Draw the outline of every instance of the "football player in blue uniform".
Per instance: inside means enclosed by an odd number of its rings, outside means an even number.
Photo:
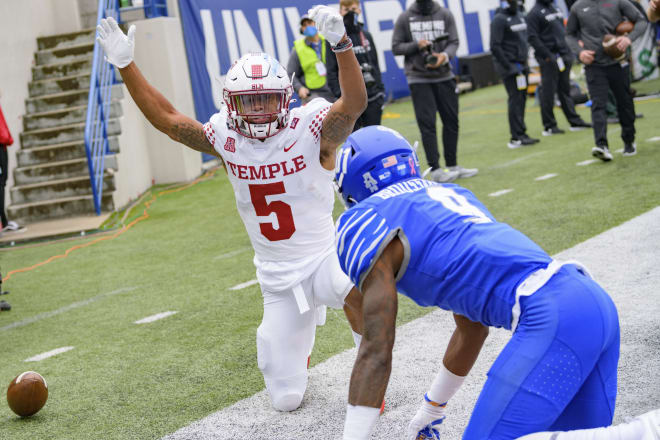
[[[342,268],[363,294],[364,333],[350,381],[349,400],[343,439],[367,439],[375,425],[390,375],[397,309],[397,290],[422,306],[436,306],[454,313],[456,326],[437,374],[408,428],[407,439],[436,438],[448,401],[460,387],[477,358],[491,326],[512,329],[512,337],[493,364],[462,439],[514,439],[533,432],[601,427],[611,425],[617,389],[617,366],[619,355],[619,325],[616,307],[608,295],[579,263],[555,261],[527,236],[497,220],[471,192],[454,184],[439,184],[420,179],[417,156],[408,142],[397,132],[379,125],[358,130],[348,138],[337,156],[335,175],[339,191],[349,209],[337,221],[336,246]]]

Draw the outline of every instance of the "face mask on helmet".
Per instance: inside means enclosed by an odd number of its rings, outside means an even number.
[[[381,126],[369,126],[352,133],[338,151],[335,169],[335,179],[336,187],[346,206],[350,207],[379,191],[395,183],[415,177],[420,177],[419,162],[414,150],[403,136],[394,130]]]
[[[284,68],[273,58],[265,54],[251,54],[243,57],[230,69],[226,76],[223,93],[228,115],[228,123],[231,128],[248,138],[263,139],[273,136],[281,131],[288,124],[289,104],[293,93],[291,83]]]

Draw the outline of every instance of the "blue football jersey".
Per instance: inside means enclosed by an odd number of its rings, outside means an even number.
[[[359,288],[382,252],[394,237],[399,237],[404,247],[404,257],[401,268],[396,275],[397,289],[421,306],[437,306],[489,326],[511,328],[512,310],[517,285],[533,272],[548,265],[552,260],[541,248],[526,236],[506,224],[497,222],[487,209],[470,191],[454,184],[439,184],[420,179],[411,179],[387,187],[343,213],[337,222],[336,244],[341,267]]]

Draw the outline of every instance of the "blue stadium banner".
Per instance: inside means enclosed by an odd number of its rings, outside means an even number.
[[[300,38],[299,27],[300,18],[311,7],[320,2],[305,0],[179,0],[180,9],[197,118],[203,122],[216,112],[221,102],[221,93],[224,76],[234,61],[247,52],[264,51],[278,58],[285,67],[295,39]],[[403,70],[403,57],[394,57],[391,51],[391,38],[395,21],[399,15],[413,0],[369,0],[360,2],[362,13],[361,19],[374,38],[379,57],[379,62],[388,95],[395,98],[405,96],[409,93]],[[500,0],[439,0],[440,4],[450,9],[455,17],[460,41],[459,56],[487,51],[490,38],[490,22]],[[533,6],[534,0],[528,0],[527,8]],[[559,0],[560,5],[565,12],[564,0]],[[338,8],[338,2],[328,4]]]

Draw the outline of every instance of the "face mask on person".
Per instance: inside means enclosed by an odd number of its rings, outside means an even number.
[[[304,29],[303,34],[304,35],[307,37],[313,37],[317,34],[318,30],[317,30],[316,26],[310,26],[312,25],[308,26]]]
[[[358,18],[358,14],[353,11],[348,11],[343,18],[344,25],[347,33],[352,34],[350,33],[355,33],[359,32]]]
[[[431,15],[433,8],[434,4],[433,0],[416,0],[416,3],[421,14],[424,15]]]

